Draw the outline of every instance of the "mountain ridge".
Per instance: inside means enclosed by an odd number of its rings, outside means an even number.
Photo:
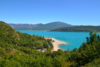
[[[74,26],[70,27],[64,27],[52,30],[50,31],[55,31],[68,32],[92,32],[93,31],[100,32],[100,26]]]
[[[73,25],[62,22],[50,22],[52,23],[41,24],[43,23],[35,24],[15,24],[9,23],[10,26],[17,30],[50,30],[63,27],[69,27]]]

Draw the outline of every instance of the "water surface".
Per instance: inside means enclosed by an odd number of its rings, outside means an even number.
[[[67,45],[60,45],[59,47],[64,50],[72,50],[76,48],[79,48],[82,44],[82,43],[86,41],[86,37],[89,36],[89,32],[57,32],[51,31],[53,32],[49,31],[41,31],[27,30],[18,30],[19,32],[26,33],[32,35],[42,36],[47,37],[51,37],[64,41],[68,43]]]

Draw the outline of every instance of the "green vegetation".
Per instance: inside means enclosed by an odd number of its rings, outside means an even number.
[[[90,33],[90,37],[87,37],[87,42],[83,43],[81,47],[79,49],[75,49],[72,51],[67,51],[59,50],[55,52],[51,52],[50,50],[52,47],[51,40],[45,40],[44,37],[40,37],[33,35],[24,34],[19,32],[17,32],[7,24],[1,21],[0,22],[0,67],[99,67],[100,65],[100,35],[98,35],[94,32],[92,32]],[[47,51],[43,52],[37,50],[40,49],[47,49]]]
[[[70,32],[90,32],[95,31],[100,32],[100,26],[71,26],[73,27],[68,27],[58,28],[51,31],[57,31]]]
[[[46,48],[49,49],[47,48],[52,47],[51,42],[50,44],[50,40],[47,40],[43,38],[45,37],[40,37],[33,35],[23,34],[19,32],[17,32],[7,24],[5,24],[5,23],[1,21],[0,24],[0,43],[3,42],[1,43],[13,44],[11,45],[22,46],[27,47],[35,49],[42,49]]]

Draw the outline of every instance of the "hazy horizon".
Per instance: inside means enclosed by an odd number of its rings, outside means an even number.
[[[47,23],[7,23],[10,24],[34,24],[32,25],[37,24],[45,24],[52,23],[54,22],[49,22]],[[78,26],[100,26],[100,25],[77,25],[71,24],[69,25]],[[61,23],[65,23],[68,24],[70,23],[63,22]],[[53,21],[56,22],[60,22],[62,21]]]
[[[92,25],[96,26],[100,25],[100,0],[7,0],[9,1],[5,0],[0,0],[1,4],[0,5],[1,12],[0,10],[0,19],[1,21],[5,21],[7,23],[24,24],[37,24],[42,23],[44,24],[52,22],[59,21],[74,25]]]

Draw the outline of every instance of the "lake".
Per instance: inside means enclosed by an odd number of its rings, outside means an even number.
[[[49,37],[56,38],[56,39],[64,41],[68,43],[67,45],[60,45],[59,47],[64,50],[72,50],[76,48],[79,48],[82,44],[82,43],[86,41],[86,37],[89,36],[89,32],[61,32],[47,31],[41,31],[27,30],[16,30],[23,33],[27,33],[27,34],[40,36]]]

